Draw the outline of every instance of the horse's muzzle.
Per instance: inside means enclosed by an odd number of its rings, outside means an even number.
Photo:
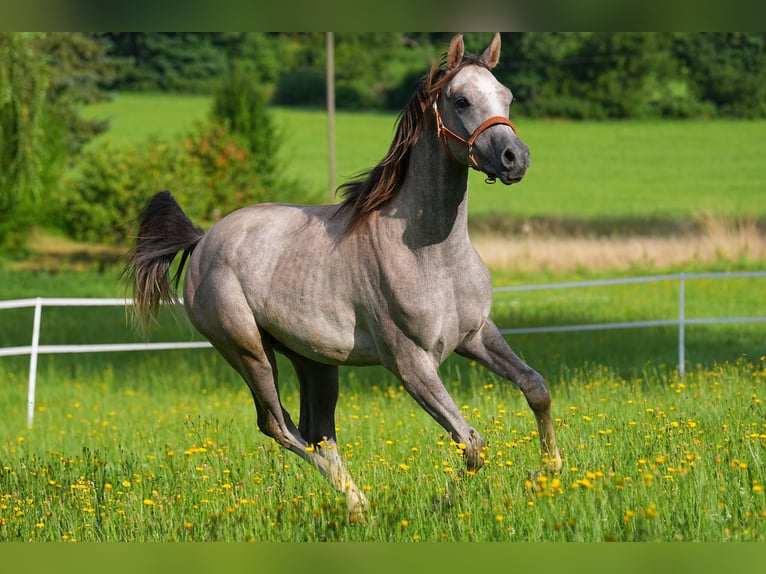
[[[496,175],[504,184],[508,185],[519,182],[524,176],[530,164],[530,152],[528,146],[517,137],[515,140],[508,144],[501,153],[497,162],[501,167]]]

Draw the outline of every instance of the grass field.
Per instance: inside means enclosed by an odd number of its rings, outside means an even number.
[[[519,392],[475,366],[451,361],[445,368],[445,382],[468,419],[487,438],[486,467],[474,476],[459,473],[462,464],[457,447],[393,380],[374,370],[345,371],[337,418],[340,446],[348,467],[372,503],[367,524],[349,525],[343,500],[313,471],[257,433],[250,395],[212,352],[199,351],[197,355],[170,353],[144,356],[127,368],[94,367],[89,361],[46,360],[41,371],[35,429],[23,429],[25,381],[16,369],[0,366],[2,418],[0,426],[0,540],[100,541],[241,540],[276,541],[763,541],[766,532],[765,471],[766,428],[763,404],[766,358],[694,371],[683,380],[660,368],[629,380],[601,367],[582,368],[552,383],[557,431],[566,462],[561,473],[536,476],[540,463],[534,421]],[[285,377],[282,393],[286,408],[296,411],[298,398],[293,377]]]
[[[470,212],[473,217],[492,215],[586,219],[691,219],[708,214],[745,218],[766,218],[766,202],[762,201],[766,182],[766,165],[762,160],[763,143],[766,139],[766,121],[573,122],[517,119],[519,133],[532,150],[532,164],[525,180],[518,186],[486,185],[478,172],[470,174]],[[119,145],[136,145],[151,134],[175,134],[207,116],[210,100],[202,97],[162,96],[139,94],[119,94],[112,102],[89,108],[88,115],[112,118],[112,129],[107,136]],[[286,175],[319,190],[327,190],[327,119],[323,111],[278,108],[274,111],[283,142],[282,156]],[[337,184],[376,164],[385,155],[394,133],[396,114],[338,112],[336,124]]]
[[[258,433],[251,400],[242,381],[210,350],[40,357],[35,428],[25,429],[27,358],[4,358],[0,368],[0,540],[128,541],[132,540],[387,541],[582,541],[763,540],[766,532],[764,387],[766,375],[762,328],[725,327],[688,329],[689,374],[681,380],[675,370],[675,332],[670,329],[513,337],[510,342],[550,380],[564,469],[560,473],[536,476],[540,466],[534,419],[515,388],[467,361],[451,358],[442,369],[443,380],[467,418],[488,439],[487,466],[474,476],[464,475],[457,448],[387,372],[379,369],[343,369],[337,421],[340,445],[350,471],[371,500],[370,521],[361,525],[348,524],[344,502],[317,473]],[[501,295],[495,305],[499,324],[637,319],[673,313],[677,294],[672,284],[589,289],[577,296],[563,292]],[[42,343],[80,343],[131,340],[122,310],[46,309],[44,313]],[[41,294],[107,296],[119,293],[113,274],[8,272],[2,278],[2,299],[33,291]],[[728,280],[689,287],[688,316],[759,312],[762,291],[754,281]],[[32,326],[29,310],[3,313],[2,345],[26,343]],[[280,363],[285,407],[298,415],[297,382],[285,363]],[[164,315],[158,339],[190,335],[187,327]]]

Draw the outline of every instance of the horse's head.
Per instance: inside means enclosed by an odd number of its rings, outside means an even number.
[[[522,180],[530,161],[529,147],[517,136],[515,128],[508,118],[508,111],[513,98],[510,90],[499,82],[491,72],[499,60],[501,40],[499,32],[480,57],[464,57],[463,35],[456,36],[451,42],[447,58],[447,80],[435,97],[433,106],[436,117],[438,134],[453,159],[486,173],[490,182],[499,179],[507,185]]]

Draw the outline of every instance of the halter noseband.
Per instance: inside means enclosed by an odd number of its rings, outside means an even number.
[[[445,126],[440,115],[438,108],[438,99],[441,94],[437,92],[433,102],[433,107],[437,128],[437,137],[441,139],[446,150],[450,157],[455,161],[459,163],[450,150],[448,143],[448,137],[459,143],[467,148],[467,153],[472,167],[478,171],[482,171],[479,167],[477,162],[473,154],[473,145],[479,135],[489,128],[495,125],[501,124],[510,126],[514,133],[517,133],[514,125],[509,118],[498,116],[491,117],[478,126],[471,136],[467,140],[457,134]],[[488,175],[485,181],[488,183],[494,183],[497,176]]]

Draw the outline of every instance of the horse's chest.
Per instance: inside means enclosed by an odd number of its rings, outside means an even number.
[[[398,282],[392,289],[391,305],[392,317],[402,331],[423,347],[449,353],[469,334],[479,329],[488,316],[491,300],[491,284],[486,270],[479,268],[455,274],[445,273],[413,273],[409,277]]]

